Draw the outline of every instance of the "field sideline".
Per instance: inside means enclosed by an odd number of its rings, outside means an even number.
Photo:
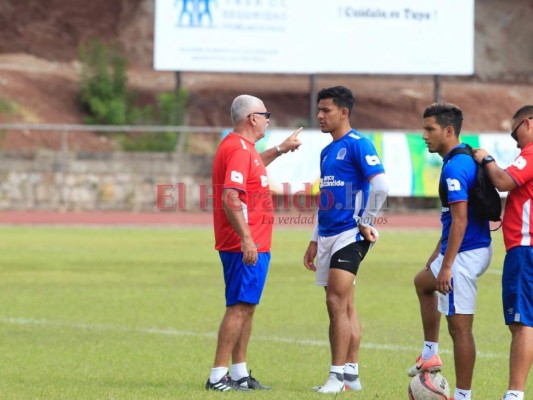
[[[212,363],[218,326],[224,309],[222,276],[210,228],[145,227],[21,226],[0,226],[1,273],[0,294],[0,351],[3,361],[0,365],[2,399],[215,399],[222,395],[203,390]],[[225,394],[232,398],[250,396],[260,399],[315,399],[321,397],[309,389],[324,382],[329,364],[326,314],[323,291],[314,285],[314,276],[304,268],[301,261],[310,235],[309,228],[275,230],[271,269],[262,302],[257,311],[248,360],[253,375],[275,388],[271,392]],[[405,372],[419,352],[422,338],[418,305],[412,285],[412,277],[422,266],[438,239],[438,229],[404,230],[387,227],[362,266],[358,279],[356,300],[363,327],[360,369],[364,390],[358,393],[346,393],[341,396],[363,399],[405,399],[409,380]],[[499,231],[494,234],[495,256],[488,272],[481,278],[477,313],[474,326],[478,350],[474,384],[474,399],[497,399],[506,387],[510,336],[501,317],[500,283],[503,248]],[[445,368],[442,374],[454,385],[451,345],[443,322],[440,346]]]

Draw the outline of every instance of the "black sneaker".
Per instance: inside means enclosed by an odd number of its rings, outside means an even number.
[[[235,381],[232,380],[228,374],[224,375],[219,381],[215,383],[210,383],[209,377],[205,385],[206,390],[210,390],[223,392],[235,390],[246,391],[251,390],[246,387],[238,385]]]
[[[251,375],[251,369],[250,371],[250,375],[242,378],[237,381],[235,381],[236,385],[240,387],[241,388],[248,388],[244,390],[270,390],[271,388],[272,387],[268,386],[262,384],[253,377]]]

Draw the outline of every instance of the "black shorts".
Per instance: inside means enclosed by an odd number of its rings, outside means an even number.
[[[330,263],[330,268],[335,268],[345,270],[354,274],[357,275],[360,263],[366,255],[370,246],[370,242],[366,240],[351,243],[345,247],[339,250],[332,255]]]

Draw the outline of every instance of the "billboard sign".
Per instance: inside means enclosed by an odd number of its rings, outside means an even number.
[[[474,72],[474,0],[330,0],[326,1],[306,0],[155,0],[155,15],[154,66],[156,70],[273,73],[305,73],[433,74],[468,75]]]
[[[392,131],[361,131],[361,135],[367,137],[374,144],[384,166],[390,188],[389,197],[438,197],[439,178],[442,166],[442,158],[436,153],[429,153],[420,132]],[[312,194],[318,193],[320,178],[320,154],[322,149],[331,142],[331,136],[318,130],[307,129],[299,136],[303,143],[299,150],[288,156],[283,156],[267,166],[270,188],[276,193],[294,194],[310,188]],[[461,133],[460,140],[476,148],[484,148],[498,160],[499,165],[506,166],[511,165],[519,153],[515,143],[507,133]],[[256,147],[260,152],[279,144],[290,134],[290,130],[275,130],[267,131],[266,137],[257,142]]]

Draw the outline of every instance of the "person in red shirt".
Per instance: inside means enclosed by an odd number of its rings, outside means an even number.
[[[511,136],[517,143],[520,153],[511,166],[501,169],[485,149],[477,149],[474,154],[476,161],[485,167],[491,180],[499,191],[508,191],[502,225],[506,255],[504,263],[502,281],[502,295],[505,323],[509,326],[512,336],[510,356],[509,387],[502,399],[523,400],[528,375],[533,359],[533,203],[533,105],[527,105],[520,108],[512,118],[512,128]]]
[[[215,155],[212,174],[215,247],[219,252],[223,268],[225,284],[226,310],[219,329],[216,353],[213,368],[205,386],[207,390],[222,391],[268,389],[249,374],[246,364],[246,351],[252,328],[252,320],[256,306],[259,302],[264,287],[270,259],[273,213],[273,205],[265,167],[282,154],[298,149],[301,143],[297,136],[303,128],[296,130],[280,144],[259,154],[255,148],[255,142],[264,137],[271,113],[267,111],[263,101],[256,97],[248,95],[240,95],[234,99],[231,108],[233,131],[223,139]],[[228,373],[230,357],[232,361],[231,377]]]

